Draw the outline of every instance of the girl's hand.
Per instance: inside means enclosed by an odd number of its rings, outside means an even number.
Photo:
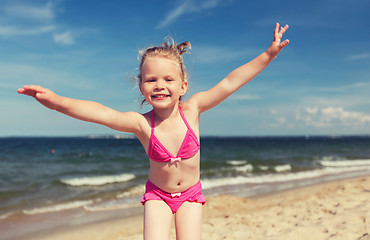
[[[43,105],[53,110],[55,110],[60,106],[61,98],[61,97],[50,90],[44,88],[40,86],[28,85],[30,86],[24,86],[16,91],[20,94],[22,94],[27,95],[33,97],[39,102]]]
[[[285,26],[280,28],[280,30],[279,31],[280,24],[276,22],[276,26],[274,32],[274,40],[270,46],[266,51],[266,52],[273,60],[278,55],[283,48],[289,44],[289,40],[287,38],[285,41],[281,42],[282,37],[283,35],[289,27],[290,26],[286,25]]]

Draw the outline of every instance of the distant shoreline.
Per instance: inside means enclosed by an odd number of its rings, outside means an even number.
[[[240,136],[232,136],[224,135],[226,136],[210,135],[201,135],[200,137],[205,139],[210,138],[239,139],[237,138],[244,139],[286,139],[293,139],[295,138],[300,139],[304,138],[305,139],[327,139],[350,138],[370,138],[370,134],[350,134],[346,135],[274,135]],[[57,138],[64,139],[68,138],[81,139],[136,139],[136,136],[132,134],[107,134],[109,135],[101,134],[93,134],[89,135],[73,135],[65,136],[61,135],[51,136],[44,135],[36,136],[21,136],[23,135],[15,136],[0,136],[0,139],[48,139],[48,138],[53,139],[59,139]]]

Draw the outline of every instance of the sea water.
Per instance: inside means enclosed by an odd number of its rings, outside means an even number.
[[[21,216],[60,212],[72,209],[78,209],[89,212],[128,208],[140,205],[139,201],[143,193],[149,167],[148,157],[139,141],[135,137],[99,136],[87,137],[56,137],[0,138],[0,223]],[[324,181],[370,174],[370,136],[334,137],[320,136],[322,137],[201,137],[201,179],[206,196],[217,194],[234,194],[244,196],[250,196]]]

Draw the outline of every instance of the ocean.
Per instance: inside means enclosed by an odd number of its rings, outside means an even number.
[[[149,167],[148,157],[137,138],[117,136],[90,136],[88,137],[22,137],[0,138],[0,224],[24,216],[58,213],[73,209],[88,212],[97,212],[128,208],[140,205],[139,201],[143,193]],[[370,174],[370,136],[351,136],[341,137],[322,136],[318,137],[201,137],[201,179],[205,195],[231,194],[248,197],[315,183]]]

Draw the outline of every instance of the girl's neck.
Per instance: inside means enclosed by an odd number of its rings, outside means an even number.
[[[153,108],[154,114],[156,119],[160,121],[174,117],[176,117],[179,111],[179,105],[178,103],[173,106],[168,108],[162,109],[157,108]]]

